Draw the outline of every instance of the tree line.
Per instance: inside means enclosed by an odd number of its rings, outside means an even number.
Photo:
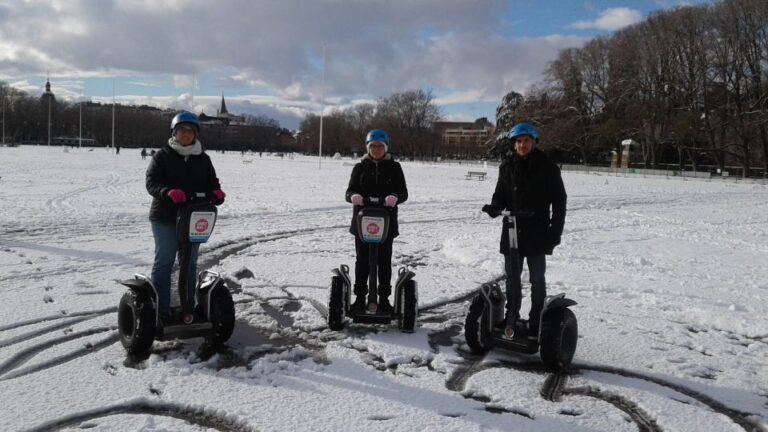
[[[728,165],[740,166],[743,177],[768,172],[768,0],[725,0],[708,5],[681,7],[653,14],[643,21],[607,37],[594,38],[582,47],[562,50],[549,66],[544,80],[528,89],[525,95],[513,92],[506,95],[497,109],[497,128],[503,130],[520,120],[531,121],[541,129],[544,144],[563,162],[604,164],[611,151],[620,151],[620,143],[627,138],[638,142],[639,162],[650,169],[668,163],[695,169],[703,164],[724,169]]]
[[[442,118],[441,110],[434,102],[434,97],[431,90],[415,89],[379,98],[375,104],[365,103],[344,109],[337,109],[323,116],[323,154],[339,153],[346,155],[365,152],[365,138],[368,131],[375,128],[385,130],[389,135],[391,143],[389,151],[411,158],[424,158],[439,154],[440,137],[433,129],[433,124]],[[320,115],[308,114],[301,123],[299,139],[303,149],[308,152],[318,153],[319,149],[320,123]]]
[[[48,144],[49,108],[51,122],[50,137],[54,145],[59,137],[79,138],[82,130],[82,139],[95,140],[97,146],[112,146],[113,104],[51,100],[50,107],[48,99],[31,95],[0,82],[0,102],[5,104],[4,126],[6,143]],[[206,147],[213,150],[217,149],[267,151],[280,151],[289,150],[278,138],[281,133],[290,133],[281,127],[278,121],[263,115],[244,115],[245,125],[229,126],[223,124],[203,127],[201,137]],[[116,104],[114,108],[114,146],[156,148],[164,146],[170,135],[170,121],[176,111],[147,106],[132,106]],[[240,128],[235,134],[231,133],[233,128]]]

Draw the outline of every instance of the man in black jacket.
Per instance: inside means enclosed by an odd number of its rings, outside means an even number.
[[[391,209],[389,230],[386,239],[379,244],[378,261],[378,310],[387,314],[393,310],[388,298],[391,293],[391,260],[393,239],[399,235],[397,216],[397,205],[408,200],[408,191],[401,166],[387,152],[389,141],[388,134],[382,130],[370,130],[366,138],[367,153],[353,169],[345,196],[346,201],[353,204],[353,213],[350,231],[355,237],[356,258],[355,267],[355,282],[353,290],[356,297],[351,308],[361,310],[366,307],[367,282],[369,271],[369,256],[368,245],[359,239],[355,217],[364,203],[364,197],[378,197],[384,199],[383,205]]]
[[[521,271],[524,258],[527,262],[530,277],[532,304],[529,316],[529,334],[537,334],[539,318],[546,295],[546,283],[545,278],[546,262],[545,255],[551,255],[555,246],[559,245],[564,225],[566,210],[566,194],[559,168],[547,158],[543,152],[535,147],[539,140],[538,132],[531,124],[519,123],[511,129],[508,136],[514,147],[514,153],[500,165],[498,179],[490,207],[496,216],[504,209],[517,212],[532,212],[532,217],[517,217],[517,225],[519,264],[514,266],[509,253],[509,238],[507,226],[503,227],[500,245],[500,252],[505,255],[507,312],[506,323],[516,322],[519,318],[522,294],[518,284],[512,283],[512,278],[519,278],[520,274],[514,274],[515,267]],[[511,336],[512,329],[507,328],[507,335]]]
[[[197,116],[188,112],[181,112],[174,117],[171,124],[172,135],[167,145],[153,155],[146,173],[146,189],[153,198],[149,213],[155,245],[155,254],[151,276],[152,283],[159,293],[159,312],[164,320],[170,319],[170,292],[171,272],[179,247],[179,243],[176,232],[176,215],[180,205],[187,201],[187,194],[202,192],[211,194],[216,205],[223,203],[225,197],[210,158],[204,151],[197,137],[199,133],[199,122]],[[187,299],[195,299],[196,265],[200,243],[193,243],[188,276]],[[191,322],[193,316],[184,316],[183,320]]]

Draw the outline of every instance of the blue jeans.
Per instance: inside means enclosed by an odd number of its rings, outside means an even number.
[[[155,243],[155,254],[151,277],[152,282],[159,295],[159,313],[164,314],[170,313],[171,274],[176,257],[179,250],[179,241],[177,237],[175,224],[152,221],[151,225]],[[190,258],[190,267],[188,271],[188,297],[194,305],[198,254],[200,243],[193,243]]]
[[[520,278],[522,270],[523,259],[527,260],[531,286],[531,295],[532,305],[529,314],[529,321],[533,327],[538,326],[540,315],[546,296],[546,282],[545,278],[546,264],[546,260],[545,255],[532,256],[527,258],[519,256],[518,269],[520,273],[514,274],[513,261],[510,254],[505,254],[507,313],[512,313],[516,320],[519,316],[522,295],[521,284],[515,284],[512,278]]]

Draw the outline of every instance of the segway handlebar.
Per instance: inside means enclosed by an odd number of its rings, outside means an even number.
[[[508,217],[531,218],[536,214],[532,211],[528,210],[518,211],[514,211],[506,210],[497,206],[487,204],[482,207],[482,211],[486,213],[493,218],[500,216]]]

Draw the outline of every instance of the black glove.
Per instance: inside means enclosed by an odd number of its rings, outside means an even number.
[[[496,206],[488,204],[487,204],[482,207],[482,211],[488,214],[490,217],[495,218],[501,215],[501,213],[502,209]]]
[[[554,237],[550,234],[548,234],[547,237],[547,246],[545,252],[548,255],[552,255],[553,251],[556,246],[560,244],[561,239],[560,236]]]

